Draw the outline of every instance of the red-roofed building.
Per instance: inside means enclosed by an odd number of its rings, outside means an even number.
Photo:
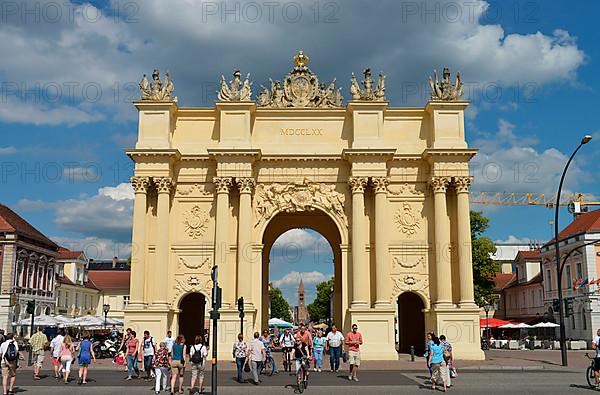
[[[99,292],[99,297],[97,310],[101,312],[104,305],[109,305],[110,309],[107,316],[123,320],[124,318],[124,310],[127,306],[129,302],[130,278],[130,271],[121,269],[111,270],[103,269],[101,270],[90,270],[88,273],[89,278],[95,285]]]
[[[564,263],[562,282],[563,296],[571,300],[574,314],[566,317],[565,326],[567,338],[586,340],[589,347],[596,331],[600,326],[600,294],[600,287],[596,284],[596,280],[600,279],[600,210],[596,210],[580,214],[559,233],[561,259]],[[558,299],[554,240],[550,240],[541,250],[543,271],[545,309],[558,322],[558,313],[552,310],[553,300]],[[587,285],[580,287],[576,285],[578,279],[587,280]],[[598,244],[592,244],[597,240]],[[568,254],[568,260],[564,260]]]
[[[88,278],[88,270],[89,260],[83,251],[72,251],[61,247],[59,250],[59,255],[57,259],[57,273],[56,302],[55,313],[72,317],[78,317],[88,315],[100,315],[97,310],[99,295],[99,291],[93,282]]]
[[[17,331],[17,335],[26,335],[27,329],[12,324],[30,316],[25,312],[28,301],[35,301],[35,314],[50,313],[54,310],[55,272],[55,260],[58,255],[58,246],[29,223],[8,207],[0,203],[0,268],[1,272],[0,283],[0,328],[12,332]]]

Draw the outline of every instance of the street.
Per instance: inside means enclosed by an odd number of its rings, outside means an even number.
[[[590,393],[591,389],[587,386],[583,372],[559,371],[486,371],[470,372],[460,373],[449,392],[464,394],[541,394]],[[305,392],[316,394],[395,394],[401,392],[405,394],[420,394],[431,391],[426,374],[415,372],[402,373],[391,371],[364,371],[360,376],[360,382],[349,382],[343,374],[321,373],[311,373],[309,387]],[[121,394],[125,391],[129,394],[148,394],[153,388],[151,383],[140,380],[125,383],[122,372],[103,370],[91,371],[89,383],[85,387],[77,385],[75,381],[66,385],[48,376],[39,381],[33,381],[29,375],[21,374],[18,378],[18,386],[17,393],[68,394]],[[259,387],[251,384],[239,384],[233,381],[233,372],[225,371],[219,377],[220,386],[218,390],[222,394],[292,394],[297,392],[293,385],[294,377],[287,374],[281,374],[271,377],[266,377]],[[207,385],[204,393],[209,393],[210,389]],[[189,384],[187,374],[185,384]]]

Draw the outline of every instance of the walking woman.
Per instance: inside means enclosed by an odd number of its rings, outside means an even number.
[[[139,376],[139,371],[137,363],[138,361],[138,357],[139,341],[136,337],[136,332],[132,330],[126,343],[126,357],[128,373],[126,380],[132,380],[132,374],[135,373],[137,379]]]
[[[162,390],[166,391],[168,387],[169,379],[169,370],[170,366],[169,355],[169,351],[165,342],[161,342],[158,347],[154,356],[153,361],[154,370],[155,376],[155,393],[159,394],[161,390],[161,382],[162,384]]]
[[[179,393],[182,394],[184,393],[183,388],[183,383],[185,364],[185,357],[186,353],[185,338],[181,333],[176,339],[173,349],[170,365],[172,369],[171,382],[171,394],[174,394],[175,389],[175,385],[179,376]]]
[[[233,345],[233,356],[236,360],[237,374],[237,379],[238,383],[243,383],[243,375],[244,367],[248,354],[248,344],[244,341],[242,333],[239,333],[237,341]]]
[[[91,363],[92,357],[95,363],[96,359],[94,352],[92,348],[92,344],[89,339],[89,333],[84,333],[83,340],[79,344],[76,350],[79,352],[79,366],[80,366],[78,374],[79,377],[78,382],[79,385],[83,384],[87,384],[87,380],[88,368]]]
[[[73,359],[74,348],[73,343],[71,338],[68,334],[64,339],[60,352],[60,359],[62,366],[62,370],[64,378],[64,384],[68,384],[68,381],[70,373],[71,366]]]
[[[323,364],[323,355],[326,339],[322,335],[322,331],[317,329],[316,334],[313,340],[313,344],[314,366],[314,371],[322,372]]]
[[[433,339],[435,336],[434,332],[428,332],[427,334],[427,338],[424,355],[426,362],[427,368],[430,376],[430,380],[432,377],[432,369],[430,365],[430,362],[431,346],[433,343]]]
[[[433,344],[430,345],[429,361],[432,371],[432,378],[431,383],[433,391],[440,379],[443,383],[445,393],[447,390],[447,377],[446,366],[444,360],[444,354],[445,348],[443,344],[441,344],[440,339],[434,336],[432,340]]]
[[[451,343],[446,339],[445,335],[440,335],[440,341],[444,348],[444,360],[446,365],[447,377],[447,381],[448,387],[452,387],[451,380],[453,375],[454,367],[452,348]]]

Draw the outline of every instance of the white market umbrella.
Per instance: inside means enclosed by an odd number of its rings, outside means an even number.
[[[74,326],[87,327],[101,326],[104,325],[104,321],[102,318],[90,315],[80,317],[76,318],[72,321]]]
[[[560,326],[560,325],[550,322],[541,322],[532,326],[535,328],[556,328]]]
[[[268,323],[270,327],[287,328],[291,328],[294,326],[290,323],[285,321],[278,318],[271,318]]]
[[[42,315],[34,317],[34,325],[37,326],[58,326],[59,322],[55,319],[55,317],[48,315]],[[22,326],[26,326],[31,325],[31,318],[29,317],[30,318],[25,318],[21,319],[18,323],[18,325]]]
[[[515,324],[511,323],[509,323],[498,327],[498,328],[503,329],[512,329],[516,327]]]
[[[513,328],[518,329],[529,329],[534,327],[525,323],[514,324]]]

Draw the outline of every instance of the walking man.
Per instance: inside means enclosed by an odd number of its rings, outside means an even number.
[[[142,342],[140,346],[141,348],[141,352],[143,357],[143,361],[144,369],[146,373],[146,381],[150,381],[154,375],[153,370],[153,365],[152,361],[156,350],[154,341],[150,334],[149,330],[145,330],[144,333]]]
[[[33,367],[34,377],[33,375],[34,380],[40,380],[39,376],[42,365],[43,365],[45,348],[48,342],[47,336],[43,332],[43,327],[39,326],[37,332],[33,335],[29,341],[33,357],[34,369]]]
[[[595,350],[594,367],[595,383],[597,387],[600,383],[599,384],[600,368],[600,329],[598,329],[596,335],[597,335],[594,339],[592,343],[592,349]]]
[[[64,339],[64,329],[59,329],[58,334],[52,340],[50,344],[51,350],[52,362],[54,369],[55,378],[61,378],[61,368],[62,366],[60,360],[60,353]]]
[[[337,329],[336,325],[332,325],[331,331],[327,334],[326,339],[326,349],[330,355],[330,362],[331,372],[337,372],[339,369],[342,344],[344,340],[344,336]]]
[[[22,357],[18,349],[18,345],[16,342],[12,333],[8,333],[6,336],[6,340],[0,345],[0,352],[1,358],[3,394],[14,395],[14,386],[16,378],[16,372],[18,365],[18,360]],[[10,384],[8,382],[10,377]],[[7,389],[7,383],[8,385],[8,392]]]
[[[357,382],[359,381],[357,376],[360,363],[360,347],[363,343],[362,335],[358,330],[357,324],[353,324],[351,332],[348,333],[346,337],[346,344],[349,349],[349,362],[350,366],[348,379],[352,381],[353,380]]]
[[[249,347],[249,353],[248,358],[250,363],[253,376],[253,384],[258,386],[259,382],[259,374],[262,368],[262,364],[266,359],[266,351],[265,347],[263,343],[259,338],[260,335],[259,332],[254,332],[254,339],[250,342]]]

